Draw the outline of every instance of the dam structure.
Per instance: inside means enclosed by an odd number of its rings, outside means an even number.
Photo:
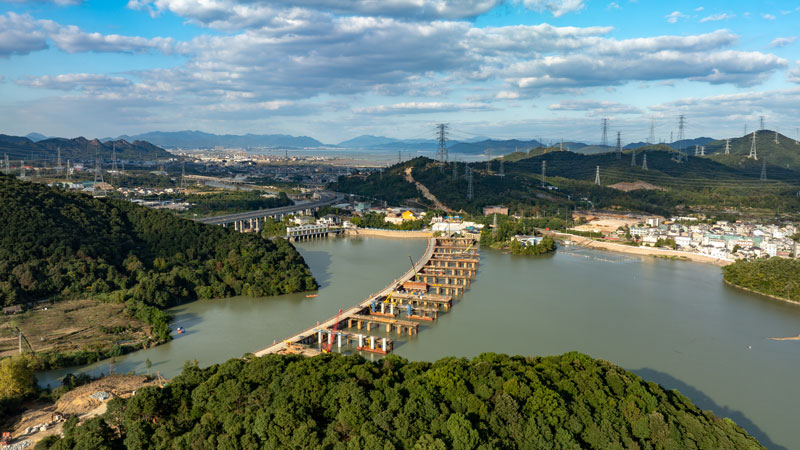
[[[421,258],[405,273],[382,290],[369,296],[365,300],[346,310],[340,310],[338,314],[292,336],[254,353],[255,357],[270,354],[302,354],[308,356],[331,351],[359,351],[381,354],[387,354],[393,351],[395,343],[391,336],[413,336],[417,334],[422,323],[431,323],[436,321],[440,313],[449,310],[453,305],[454,299],[462,295],[476,277],[480,262],[480,252],[477,240],[470,237],[431,237]],[[375,336],[369,332],[384,329],[387,336]]]

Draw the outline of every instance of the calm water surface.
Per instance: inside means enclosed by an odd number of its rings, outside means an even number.
[[[668,388],[677,388],[703,408],[735,420],[769,448],[800,448],[800,438],[795,422],[800,412],[800,341],[771,341],[766,338],[796,335],[800,330],[800,307],[740,291],[722,284],[720,269],[710,265],[628,256],[577,248],[560,248],[556,255],[538,258],[516,257],[484,248],[478,279],[459,302],[434,324],[424,324],[420,335],[398,341],[395,352],[412,360],[432,360],[451,355],[470,357],[486,351],[528,355],[558,354],[574,350],[611,361]],[[418,258],[424,250],[425,241],[372,238],[309,241],[297,245],[322,286],[318,297],[310,300],[299,294],[265,299],[241,298],[196,302],[173,309],[174,327],[183,326],[189,331],[165,345],[118,358],[113,368],[116,372],[145,371],[145,359],[150,358],[153,369],[168,377],[176,375],[186,360],[196,359],[201,366],[217,363],[263,347],[336,313],[338,308],[350,306],[378,290],[409,267],[408,255]],[[39,374],[41,384],[54,383],[66,370]],[[108,361],[75,371],[109,372]]]

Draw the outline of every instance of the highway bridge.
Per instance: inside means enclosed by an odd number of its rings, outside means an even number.
[[[281,220],[285,216],[299,213],[310,214],[322,207],[337,204],[344,200],[344,194],[336,193],[328,191],[322,191],[318,193],[319,199],[314,201],[276,208],[258,210],[213,217],[197,219],[198,222],[206,224],[227,226],[232,224],[237,231],[243,231],[247,229],[256,231],[260,231],[260,222],[270,218]]]

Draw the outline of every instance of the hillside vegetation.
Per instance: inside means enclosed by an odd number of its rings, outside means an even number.
[[[800,302],[800,259],[788,259],[777,257],[766,259],[760,259],[752,261],[739,261],[723,268],[724,278],[729,283],[758,292],[797,302]]]
[[[204,369],[190,366],[163,388],[145,387],[128,400],[113,399],[105,414],[69,431],[63,439],[49,438],[36,447],[57,450],[93,448],[106,449],[238,448],[243,449],[517,449],[762,449],[758,442],[729,419],[719,419],[710,412],[700,410],[678,391],[668,391],[612,364],[575,353],[559,356],[529,359],[488,353],[471,360],[448,358],[432,363],[407,361],[394,355],[372,363],[359,356],[324,355],[312,358],[272,355],[248,361],[234,360]]]
[[[47,298],[94,298],[125,304],[129,313],[153,325],[154,334],[159,339],[165,339],[169,331],[164,308],[199,298],[215,298],[236,295],[266,296],[315,289],[316,283],[300,254],[288,243],[235,232],[222,227],[210,226],[179,218],[167,212],[137,206],[122,200],[98,199],[37,184],[24,182],[3,174],[0,178],[0,204],[4,210],[0,217],[0,299],[0,305],[9,305]]]
[[[405,168],[412,167],[414,179],[423,184],[441,201],[452,209],[478,213],[483,206],[498,204],[512,206],[518,211],[558,213],[574,207],[617,208],[667,215],[688,210],[705,210],[720,211],[730,208],[762,214],[785,214],[800,213],[796,194],[800,188],[800,171],[767,164],[767,181],[760,180],[761,165],[753,161],[740,167],[725,165],[710,158],[690,157],[688,161],[678,163],[673,160],[674,152],[668,146],[658,145],[636,150],[636,166],[631,166],[632,150],[624,151],[620,160],[614,153],[586,154],[550,149],[534,149],[526,153],[518,152],[504,160],[504,177],[499,176],[500,162],[494,159],[488,169],[486,162],[472,163],[474,199],[467,199],[466,164],[451,162],[443,172],[435,161],[421,157],[391,167],[381,175],[376,173],[365,177],[343,177],[330,187],[335,190],[377,198],[396,204],[418,196],[415,187],[401,178]],[[626,192],[606,187],[615,183],[643,181],[664,189],[660,190],[637,190]],[[594,183],[598,166],[600,170],[600,187]],[[543,162],[546,166],[545,187],[541,176]],[[643,157],[647,154],[648,170],[642,169]]]

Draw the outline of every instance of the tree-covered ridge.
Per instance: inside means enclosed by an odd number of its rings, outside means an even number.
[[[779,297],[800,303],[800,259],[788,259],[777,257],[766,259],[761,259],[750,261],[739,261],[723,268],[724,279],[731,284],[765,294]]]
[[[473,360],[446,358],[433,363],[407,361],[394,355],[372,363],[359,356],[324,355],[312,358],[272,355],[248,361],[234,360],[204,369],[188,366],[164,388],[146,387],[129,400],[113,399],[104,415],[79,427],[60,440],[52,438],[36,448],[67,449],[90,448],[167,449],[179,448],[282,449],[510,449],[757,449],[764,448],[730,419],[719,419],[710,412],[700,410],[678,391],[669,391],[611,364],[575,352],[560,356],[528,358],[485,353]]]
[[[210,226],[179,218],[170,213],[137,206],[122,200],[98,199],[37,184],[22,182],[8,176],[0,176],[0,231],[0,304],[7,305],[54,296],[64,298],[92,297],[127,303],[129,311],[141,319],[158,325],[155,331],[159,337],[165,337],[168,330],[158,310],[195,298],[212,298],[243,294],[257,296],[282,294],[315,288],[316,284],[301,255],[289,244],[281,240],[272,241],[220,227]]]

